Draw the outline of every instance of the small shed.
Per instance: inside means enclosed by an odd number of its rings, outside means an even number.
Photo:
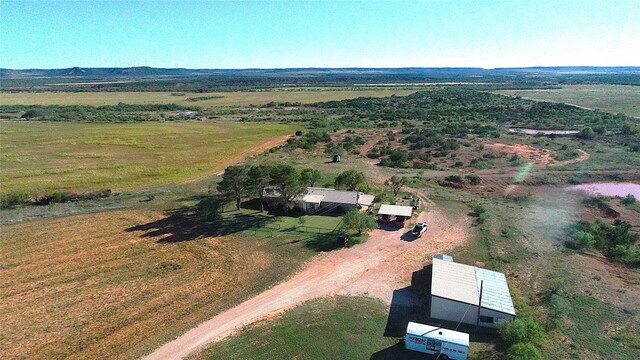
[[[378,212],[378,215],[383,215],[400,217],[407,218],[412,216],[413,208],[414,207],[408,206],[393,205],[387,204],[382,204]]]
[[[341,162],[341,156],[338,154],[334,154],[333,157],[333,162]]]
[[[404,227],[404,221],[412,216],[413,207],[409,206],[403,206],[386,204],[382,204],[378,212],[378,215],[383,217],[383,220],[389,219],[390,220],[389,216],[395,216],[395,224],[400,227]]]

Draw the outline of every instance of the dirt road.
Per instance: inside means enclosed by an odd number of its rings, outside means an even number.
[[[404,233],[410,229],[390,231],[380,229],[372,231],[367,242],[353,247],[319,255],[312,260],[305,268],[286,281],[216,316],[161,347],[146,357],[147,360],[166,359],[181,359],[209,343],[229,335],[252,322],[272,316],[313,298],[338,294],[353,295],[365,294],[376,297],[390,303],[393,290],[409,286],[412,272],[420,269],[427,259],[433,254],[446,251],[460,244],[468,238],[469,220],[465,218],[457,219],[448,219],[439,211],[433,210],[419,215],[418,221],[429,221],[429,231],[421,238],[415,240]]]

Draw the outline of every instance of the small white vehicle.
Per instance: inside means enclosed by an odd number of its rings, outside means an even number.
[[[468,355],[469,343],[469,335],[464,333],[437,327],[412,322],[409,321],[405,337],[405,348],[407,349],[437,356],[439,360],[445,359],[458,360],[466,360]]]
[[[427,230],[428,226],[427,223],[424,222],[420,222],[416,224],[412,230],[412,234],[417,237],[421,237]]]

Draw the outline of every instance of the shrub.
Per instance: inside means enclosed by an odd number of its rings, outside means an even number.
[[[577,231],[572,234],[570,239],[567,243],[568,247],[579,250],[590,249],[594,247],[596,241],[594,236],[588,232],[582,231]]]
[[[534,360],[543,359],[542,355],[538,349],[534,345],[530,343],[518,343],[510,347],[507,355],[507,359],[512,360]]]
[[[587,140],[592,139],[595,137],[595,133],[593,129],[590,127],[586,127],[582,129],[581,129],[577,136],[578,138]]]
[[[505,344],[510,345],[521,343],[535,342],[541,340],[544,334],[542,327],[534,320],[529,318],[518,318],[506,321],[502,323],[498,330],[500,337]]]
[[[462,177],[458,175],[449,175],[451,176],[446,176],[445,179],[447,181],[458,183],[462,183],[463,181]]]
[[[621,203],[627,206],[633,205],[637,201],[634,195],[630,194],[629,193],[626,197],[622,198]]]
[[[18,191],[12,191],[0,197],[0,208],[11,208],[20,205],[26,204],[28,201],[28,195],[26,192]]]
[[[295,133],[296,136],[302,136],[303,134],[303,132],[301,130],[297,130]]]
[[[476,185],[480,184],[481,180],[481,179],[479,176],[472,174],[468,175],[466,175],[465,178],[471,185]]]

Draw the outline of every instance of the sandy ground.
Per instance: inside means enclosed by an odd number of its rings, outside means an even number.
[[[376,297],[390,304],[394,290],[410,286],[412,272],[420,270],[433,254],[446,251],[462,243],[468,238],[469,220],[449,219],[434,206],[431,206],[432,211],[419,214],[417,221],[429,221],[429,230],[421,239],[415,239],[405,233],[411,229],[389,230],[378,229],[371,232],[368,240],[363,244],[317,256],[302,270],[289,279],[258,295],[216,316],[161,347],[149,355],[144,359],[180,359],[210,343],[234,333],[244,326],[259,320],[273,316],[313,298],[338,294],[347,295],[366,295]]]
[[[553,154],[551,151],[544,149],[537,149],[527,145],[511,145],[496,143],[487,143],[484,148],[494,149],[493,150],[505,152],[511,154],[516,153],[526,161],[533,162],[540,165],[562,166],[587,160],[590,155],[586,152],[580,149],[576,150],[582,155],[575,159],[563,161],[557,161],[553,158]]]

